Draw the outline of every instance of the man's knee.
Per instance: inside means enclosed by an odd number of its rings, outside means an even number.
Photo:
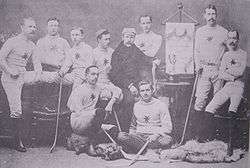
[[[161,137],[160,137],[158,141],[159,141],[160,145],[160,146],[165,147],[169,146],[172,141],[172,137],[168,135],[166,135]]]
[[[129,140],[130,138],[129,139],[129,134],[126,132],[122,132],[118,133],[117,139],[119,139],[117,140],[121,142]]]

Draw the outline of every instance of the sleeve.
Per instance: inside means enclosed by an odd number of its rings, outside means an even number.
[[[166,134],[170,134],[172,130],[172,124],[171,117],[169,113],[169,109],[168,109],[167,105],[161,102],[160,109],[160,115],[161,125],[161,129],[159,130],[159,134],[163,135]]]
[[[73,62],[72,57],[73,59],[73,54],[69,49],[66,54],[66,57],[62,67],[61,66],[61,70],[63,73],[67,73],[71,66],[72,66]]]
[[[70,46],[67,40],[65,38],[64,47],[64,52],[66,53],[70,50]]]
[[[37,46],[35,44],[34,47],[32,55],[32,59],[34,67],[34,70],[37,72],[41,72],[42,71],[42,67],[41,62],[39,55],[35,54],[36,50],[37,50]]]
[[[71,94],[68,101],[67,105],[72,112],[78,112],[82,110],[83,106],[83,104],[86,98],[85,98],[83,94],[84,93],[84,89],[83,91],[82,87],[77,87],[79,88],[74,89]]]
[[[200,53],[200,49],[201,37],[200,38],[201,34],[199,28],[196,32],[195,37],[195,46],[194,55],[195,67],[196,71],[200,69],[201,66],[200,61],[201,57]]]
[[[36,45],[36,47],[34,51],[34,56],[35,58],[40,60],[41,63],[44,63],[44,57],[46,54],[46,49],[45,49],[43,41],[41,39],[39,40],[38,41]]]
[[[226,70],[227,73],[233,76],[234,76],[235,79],[241,77],[243,74],[246,68],[247,56],[247,55],[245,52],[244,54],[239,60],[238,58],[236,64],[238,64],[238,66],[232,66]]]
[[[7,63],[7,60],[6,59],[11,52],[12,52],[13,48],[13,41],[10,39],[6,41],[3,45],[0,51],[0,64],[1,68],[4,72],[9,73],[11,72],[11,70]]]
[[[136,131],[137,123],[136,122],[136,118],[134,114],[133,113],[131,120],[130,128],[129,129],[129,133],[135,133]]]
[[[222,58],[222,59],[219,69],[219,74],[218,78],[221,79],[225,80],[226,81],[233,81],[234,79],[234,77],[226,72],[227,67],[228,57],[227,53],[225,53]]]
[[[108,74],[109,80],[115,85],[121,88],[125,86],[122,84],[122,80],[126,80],[124,79],[120,80],[119,73],[121,70],[119,69],[121,69],[119,57],[117,50],[115,50],[112,55],[111,60],[111,69]]]
[[[158,34],[152,42],[152,45],[147,48],[145,48],[145,50],[144,54],[150,57],[155,57],[157,53],[161,46],[162,42],[162,37],[159,35]]]
[[[102,85],[102,89],[106,89],[105,88],[109,90],[112,94],[112,98],[116,99],[117,102],[122,100],[123,98],[122,90],[118,87],[111,83],[112,84]]]

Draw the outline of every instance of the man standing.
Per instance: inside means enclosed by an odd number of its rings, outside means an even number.
[[[73,44],[73,46],[69,51],[62,67],[59,71],[59,76],[63,77],[64,75],[64,82],[67,83],[72,84],[73,82],[73,89],[82,84],[82,83],[85,78],[85,72],[86,68],[93,64],[93,51],[92,47],[87,44],[83,41],[84,37],[84,31],[82,28],[76,27],[78,28],[73,28],[71,31],[71,37]],[[72,72],[68,73],[67,73],[69,70],[72,65]]]
[[[206,105],[209,93],[212,87],[213,87],[215,94],[221,87],[221,83],[218,79],[218,73],[219,67],[223,53],[225,48],[224,43],[227,37],[227,30],[222,27],[216,23],[217,14],[217,10],[215,6],[209,5],[205,10],[204,16],[206,20],[206,25],[199,28],[196,33],[195,53],[195,57],[196,73],[201,72],[197,87],[196,95],[195,110],[199,111],[203,111]]]
[[[141,81],[138,86],[141,99],[139,102],[135,103],[133,111],[133,118],[130,129],[129,134],[125,132],[121,132],[118,136],[118,140],[119,140],[121,144],[127,152],[136,153],[139,151],[146,142],[146,141],[150,141],[148,148],[148,152],[152,157],[152,152],[156,152],[153,150],[157,149],[169,147],[169,145],[172,139],[170,135],[172,128],[172,124],[170,115],[166,104],[157,99],[153,97],[153,88],[150,82],[145,81]]]
[[[153,66],[159,66],[160,62],[160,59],[156,57],[156,55],[161,46],[162,42],[162,38],[161,35],[155,33],[151,30],[152,22],[152,17],[148,15],[142,15],[141,17],[140,15],[139,22],[141,29],[142,27],[143,33],[136,35],[135,40],[135,45],[147,56],[154,62]],[[145,70],[144,75],[147,76],[151,81],[152,79],[152,72],[150,71],[149,75]]]
[[[71,94],[68,102],[68,106],[72,112],[71,117],[71,126],[74,133],[81,136],[86,137],[86,146],[88,147],[85,152],[91,155],[95,154],[93,146],[95,145],[99,138],[98,136],[98,132],[100,129],[106,114],[106,112],[110,112],[115,102],[118,101],[120,96],[112,93],[111,89],[107,86],[97,84],[99,74],[99,70],[97,66],[92,65],[87,68],[85,73],[86,77],[86,82],[81,85],[73,90]],[[107,97],[109,101],[106,107],[102,108],[96,108],[97,103],[100,99],[104,90],[110,92],[111,97]]]
[[[3,71],[2,77],[1,79],[2,85],[6,93],[9,104],[10,110],[10,116],[12,120],[13,129],[15,141],[15,149],[21,152],[26,152],[26,148],[23,146],[20,133],[22,126],[22,114],[21,97],[21,93],[24,82],[25,83],[33,82],[37,80],[40,73],[40,63],[38,59],[33,54],[35,48],[35,44],[31,41],[35,34],[36,29],[36,25],[35,21],[31,18],[24,18],[21,24],[21,28],[22,32],[18,35],[7,40],[0,51],[0,65]],[[34,68],[36,72],[30,72],[32,71],[27,72],[25,68],[30,57],[32,57]]]
[[[195,68],[196,72],[199,77],[196,90],[196,98],[194,108],[196,112],[195,113],[197,121],[203,122],[203,118],[204,119],[211,120],[207,123],[212,122],[212,115],[209,113],[204,112],[207,102],[208,96],[212,88],[214,94],[220,90],[222,86],[222,81],[218,77],[219,68],[222,56],[224,52],[225,48],[224,43],[227,38],[227,30],[222,27],[216,23],[217,15],[217,8],[213,5],[209,5],[205,10],[204,17],[206,20],[206,25],[199,28],[196,33],[195,52]],[[201,131],[200,126],[195,125],[196,131],[199,132]],[[203,123],[199,124],[204,125]]]
[[[247,57],[247,53],[241,49],[240,50],[239,43],[239,34],[237,30],[231,30],[228,34],[228,40],[226,41],[227,47],[229,51],[225,53],[222,59],[222,60],[219,72],[219,78],[226,82],[224,87],[219,91],[216,93],[211,102],[207,105],[206,110],[208,112],[214,114],[219,107],[221,107],[229,98],[230,100],[230,104],[228,114],[231,117],[238,117],[237,110],[243,96],[244,88],[244,82],[243,78],[244,72],[246,68]]]
[[[115,50],[110,47],[109,47],[111,36],[109,31],[105,29],[100,29],[102,30],[97,31],[96,36],[98,44],[93,53],[94,57],[94,65],[98,66],[100,70],[100,74],[98,81],[100,83],[106,83],[106,84],[110,83],[110,80],[108,78],[108,74],[111,68],[111,57],[114,51]]]
[[[49,18],[47,22],[47,35],[44,37],[38,40],[37,45],[36,55],[38,55],[42,64],[42,67],[44,71],[49,71],[51,72],[58,71],[64,63],[67,54],[70,47],[67,41],[59,36],[59,19],[55,18]]]
[[[134,28],[124,28],[122,32],[122,41],[115,50],[112,55],[111,62],[111,69],[109,74],[109,78],[112,83],[122,89],[123,95],[123,100],[120,104],[118,115],[121,118],[120,123],[123,131],[128,132],[132,114],[133,107],[135,100],[133,95],[138,95],[137,85],[139,81],[143,79],[142,73],[140,72],[147,70],[152,70],[152,62],[140,49],[135,46],[134,42],[136,33]]]

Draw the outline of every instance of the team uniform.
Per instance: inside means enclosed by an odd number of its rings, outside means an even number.
[[[196,69],[199,70],[198,69],[202,68],[202,72],[198,81],[196,92],[195,110],[200,111],[204,110],[205,107],[207,102],[209,92],[213,86],[214,94],[219,90],[220,90],[222,86],[222,82],[218,78],[218,73],[221,59],[224,51],[224,47],[223,43],[227,38],[227,30],[220,26],[221,25],[217,25],[214,27],[210,27],[206,25],[198,29],[196,33],[195,54]]]
[[[152,149],[166,147],[170,143],[172,138],[168,135],[171,133],[172,129],[172,124],[170,115],[167,107],[166,104],[155,98],[154,98],[148,103],[147,103],[141,100],[139,102],[135,103],[133,111],[133,118],[130,129],[129,134],[128,133],[122,136],[118,136],[118,138],[123,146],[128,150],[134,153],[137,153],[147,140],[148,137],[153,134],[159,134],[160,136],[157,140],[150,143],[149,142],[148,148]]]
[[[73,88],[74,88],[82,84],[82,83],[85,78],[85,69],[91,65],[93,64],[93,51],[92,47],[85,43],[86,42],[82,42],[77,46],[73,46],[69,51],[66,59],[62,68],[60,69],[65,73],[67,73],[64,77],[64,82],[67,83],[72,84],[73,82]],[[72,72],[68,73],[66,72],[68,72],[71,66],[72,66]]]
[[[0,59],[5,59],[7,62],[8,67],[12,69],[17,71],[19,76],[15,79],[11,78],[10,74],[4,71],[3,72],[1,80],[4,89],[6,93],[9,104],[11,115],[11,117],[18,118],[20,118],[22,114],[21,99],[21,94],[22,88],[24,83],[33,83],[38,81],[40,77],[40,68],[39,70],[40,64],[39,59],[34,56],[33,53],[35,48],[35,44],[32,41],[24,39],[23,35],[18,35],[18,36],[8,39],[4,44],[1,50],[0,51],[0,55],[3,57]],[[34,67],[35,71],[26,71],[25,65],[26,67],[28,60],[32,57]]]
[[[106,83],[106,84],[110,83],[110,81],[108,77],[108,74],[111,68],[111,57],[114,51],[115,50],[109,47],[106,49],[104,49],[98,46],[93,51],[94,66],[95,64],[99,69],[100,70],[99,73],[98,83]]]
[[[153,61],[158,58],[156,56],[156,55],[161,46],[162,42],[162,38],[161,35],[159,35],[151,31],[148,33],[144,33],[137,35],[136,35],[134,44],[147,56]],[[142,72],[145,77],[146,77],[151,81],[153,77],[151,76],[153,75],[151,70],[147,70]]]
[[[144,33],[137,35],[136,34],[135,41],[135,45],[147,56],[153,58],[155,58],[157,53],[160,48],[162,43],[162,39],[161,35],[159,35],[151,31],[148,33]]]
[[[70,47],[67,41],[59,36],[60,35],[52,36],[46,35],[46,36],[38,40],[37,45],[37,47],[35,51],[35,55],[39,58],[42,65],[43,72],[42,73],[41,80],[47,82],[54,82],[58,80],[58,75],[56,71],[58,71],[63,65],[70,48]],[[49,73],[45,71],[49,71],[51,73]]]
[[[105,116],[105,112],[103,108],[96,108],[96,105],[101,96],[101,92],[105,90],[112,92],[112,89],[108,86],[100,85],[98,84],[93,86],[86,83],[83,83],[83,84],[73,90],[71,94],[67,105],[72,112],[71,117],[71,126],[74,133],[79,135],[88,137],[91,139],[96,139],[97,133],[99,131]],[[120,95],[116,95],[114,92],[111,97],[114,98],[118,101],[120,100]]]
[[[220,91],[216,93],[211,102],[207,105],[206,110],[207,112],[214,113],[220,107],[230,98],[230,102],[229,111],[236,112],[240,103],[243,94],[244,88],[244,83],[243,76],[246,66],[247,58],[247,54],[244,50],[239,49],[235,51],[229,51],[225,53],[222,59],[222,60],[219,73],[219,78],[225,81],[225,85]]]

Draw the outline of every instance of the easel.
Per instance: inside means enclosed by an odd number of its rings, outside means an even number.
[[[183,20],[183,16],[187,17],[189,19],[196,24],[195,25],[195,26],[199,25],[199,22],[190,15],[184,10],[184,7],[181,1],[177,5],[177,11],[173,13],[173,14],[166,18],[166,20],[161,24],[166,25],[166,21],[167,22],[176,16],[179,15],[179,22],[181,23]],[[196,77],[195,80],[191,97],[191,101],[190,99],[187,115],[185,121],[185,123],[182,135],[181,140],[177,146],[178,146],[182,145],[185,139],[186,132],[190,115],[192,104],[194,98],[196,87],[198,77]],[[195,43],[195,38],[193,34],[193,44],[196,44]],[[193,61],[194,59],[194,49],[195,51],[194,45],[193,46]]]

